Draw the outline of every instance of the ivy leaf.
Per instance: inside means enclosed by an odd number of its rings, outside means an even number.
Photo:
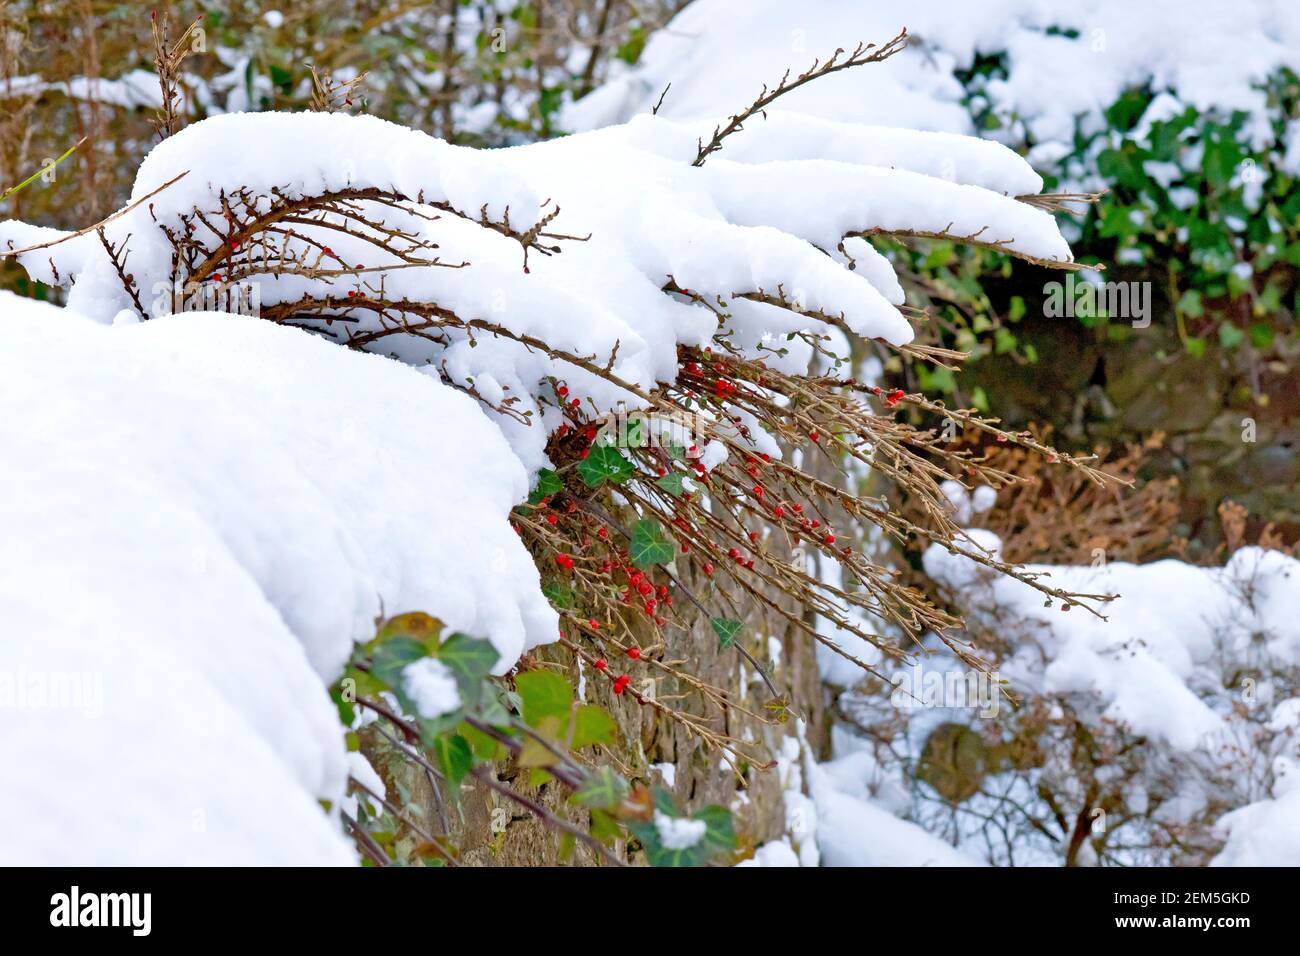
[[[737,635],[741,630],[743,626],[741,621],[723,618],[713,618],[711,622],[712,628],[718,636],[720,650],[732,646]]]
[[[709,805],[694,815],[690,819],[705,826],[696,842],[689,847],[669,848],[664,846],[654,819],[628,821],[628,828],[640,841],[650,864],[657,867],[686,867],[703,866],[719,856],[734,850],[736,842],[730,810],[718,805]],[[654,802],[657,813],[677,819],[681,818],[670,794],[660,789],[655,795]]]
[[[592,808],[590,814],[590,834],[602,843],[608,846],[621,836],[621,832],[616,820],[608,813],[603,810]]]
[[[373,655],[371,667],[372,674],[391,689],[401,689],[401,672],[408,665],[429,655],[428,649],[422,642],[410,637],[395,637],[385,641],[376,648]]]
[[[335,704],[342,724],[346,727],[351,727],[355,720],[355,706],[353,700],[344,695],[342,688],[337,687],[331,690],[331,698]]]
[[[519,768],[543,768],[553,766],[559,761],[556,755],[541,742],[532,737],[527,737],[515,758]]]
[[[561,837],[557,858],[557,862],[564,863],[571,859],[574,853],[576,846],[576,839],[572,833],[564,832]]]
[[[572,588],[560,581],[554,579],[543,586],[542,591],[553,606],[563,609],[567,609],[574,606],[576,599],[575,593]]]
[[[683,480],[684,476],[679,472],[670,472],[657,480],[655,484],[669,494],[675,497],[679,497],[684,493]]]
[[[489,641],[473,638],[457,633],[444,642],[437,655],[438,660],[445,664],[455,676],[462,699],[467,706],[476,706],[483,697],[484,682],[499,658],[499,653]]]
[[[452,786],[457,786],[469,772],[473,764],[473,753],[469,742],[459,734],[441,736],[432,741],[431,747],[437,759],[440,768]]]
[[[633,564],[639,568],[646,568],[667,563],[673,559],[675,553],[673,545],[666,535],[661,524],[653,519],[644,519],[637,522],[634,528],[630,548],[630,553]]]
[[[562,723],[566,724],[573,698],[573,690],[566,678],[554,672],[537,670],[519,674],[514,681],[522,702],[523,720],[531,727],[537,728],[546,717],[555,717]]]
[[[463,720],[463,710],[459,708],[455,711],[432,718],[417,717],[416,722],[422,738],[426,743],[430,743],[458,725]],[[405,710],[416,710],[414,704],[403,694],[398,694],[399,698]]]
[[[530,504],[539,504],[544,498],[548,498],[563,491],[563,483],[556,472],[550,469],[541,469],[538,474],[537,482],[528,499]]]
[[[463,723],[459,726],[458,731],[470,744],[474,755],[482,761],[493,761],[502,759],[509,753],[504,745],[492,737],[469,724]]]
[[[385,622],[377,635],[375,643],[381,643],[397,637],[409,637],[419,641],[425,645],[430,653],[438,649],[443,623],[423,612],[412,612],[393,617]]]
[[[618,484],[627,480],[633,474],[633,466],[621,453],[617,448],[610,446],[596,446],[591,448],[587,457],[579,462],[578,471],[583,480],[589,487],[596,488],[607,482]]]
[[[612,717],[603,709],[596,705],[584,704],[577,709],[574,720],[573,738],[571,744],[572,749],[576,750],[595,744],[609,744],[613,742],[616,725]]]
[[[574,792],[574,799],[582,805],[589,808],[607,810],[617,807],[628,793],[628,784],[619,774],[607,766],[601,766],[592,771],[587,780]]]
[[[706,831],[701,843],[705,856],[711,858],[733,851],[737,847],[731,812],[725,807],[718,805],[709,805],[693,815],[692,819],[705,822]]]

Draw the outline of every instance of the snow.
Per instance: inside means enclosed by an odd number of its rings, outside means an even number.
[[[800,866],[799,858],[787,840],[782,839],[763,844],[756,848],[752,857],[737,864],[738,867],[796,867]]]
[[[403,689],[424,718],[433,719],[455,711],[461,706],[461,700],[455,676],[447,665],[435,659],[427,658],[415,662],[404,668],[402,674]]]
[[[350,751],[346,754],[349,775],[379,797],[387,798],[387,792],[382,779],[366,757],[359,751]],[[359,804],[363,802],[368,812],[375,815],[381,814],[384,809],[383,804],[373,796],[362,791],[356,791],[343,797],[340,804],[341,811],[354,819],[358,818]]]
[[[1221,817],[1217,825],[1218,831],[1226,837],[1226,844],[1210,865],[1217,866],[1295,866],[1300,859],[1300,762],[1279,760],[1275,769],[1276,781],[1273,787],[1273,798],[1244,806]]]
[[[665,786],[670,790],[675,789],[676,777],[676,764],[669,762],[650,764],[650,769],[657,771],[660,775]]]
[[[656,810],[654,816],[654,822],[660,841],[666,850],[684,850],[696,846],[708,830],[706,821],[673,817]]]
[[[178,235],[197,206],[221,223],[222,198],[248,188],[264,213],[273,190],[289,199],[344,189],[390,189],[427,205],[405,212],[375,203],[360,203],[375,219],[435,243],[442,267],[412,268],[358,235],[308,224],[285,246],[313,260],[327,243],[338,264],[366,266],[366,274],[267,274],[253,247],[229,252],[225,262],[246,267],[261,311],[310,296],[346,299],[346,292],[383,289],[385,300],[427,303],[595,361],[642,392],[676,376],[679,346],[705,346],[724,323],[752,355],[771,339],[796,331],[827,332],[827,317],[862,337],[906,343],[914,333],[899,309],[902,291],[888,261],[860,240],[848,239],[845,259],[836,248],[847,235],[875,230],[981,236],[1029,256],[1067,261],[1071,254],[1049,214],[1004,194],[1035,190],[1042,183],[1021,159],[1001,146],[958,137],[870,129],[781,115],[746,147],[693,168],[699,126],[644,115],[621,127],[498,151],[470,151],[368,116],[263,113],[222,115],[196,123],[158,145],[142,163],[131,197],[139,204],[105,226],[108,241],[130,250],[130,269],[152,315],[174,311],[171,248],[163,229]],[[562,421],[551,392],[557,378],[583,406],[601,412],[644,405],[634,392],[561,358],[486,331],[439,327],[439,337],[389,334],[368,346],[496,400],[515,400],[514,415],[489,411],[530,473],[549,465],[544,452],[546,433]],[[18,256],[34,278],[69,285],[69,306],[107,324],[133,303],[94,233]],[[544,241],[563,250],[549,257],[533,252],[526,273],[519,241],[479,224],[480,215],[522,231],[559,208],[548,229],[575,238]],[[381,329],[376,313],[340,304],[330,313],[350,323],[315,329],[343,336]],[[67,236],[11,221],[0,225],[0,247],[18,248]],[[722,318],[704,303],[662,292],[668,282],[727,308]],[[225,237],[198,224],[193,235],[215,249]],[[739,299],[747,293],[782,298],[789,308]],[[754,448],[773,454],[776,443],[755,427]],[[808,344],[798,343],[784,363],[806,361]],[[833,158],[816,158],[819,141]]]
[[[806,767],[810,792],[816,805],[817,838],[824,864],[832,867],[855,866],[979,866],[979,862],[951,847],[916,824],[900,819],[873,802],[846,793],[837,787],[834,778],[809,758]]]
[[[1077,592],[1121,594],[1106,609],[1107,621],[1077,609],[1065,614],[1054,605],[1045,608],[1041,594],[1015,579],[993,575],[971,560],[933,545],[924,554],[924,568],[936,581],[963,595],[963,604],[978,618],[1001,612],[1022,623],[1030,637],[1001,668],[1001,673],[1020,689],[1040,694],[1079,693],[1095,698],[1103,715],[1183,751],[1201,747],[1223,730],[1224,716],[1192,690],[1205,673],[1219,666],[1220,655],[1245,656],[1253,645],[1283,666],[1300,666],[1300,625],[1293,612],[1300,604],[1300,562],[1280,553],[1244,547],[1222,568],[1202,568],[1169,559],[1141,566],[1116,561],[1101,567],[1028,566],[1029,572],[1049,572],[1053,585]],[[998,546],[989,532],[971,532],[980,546]]]
[[[1004,55],[1007,76],[991,78],[982,90],[994,112],[1016,121],[997,135],[1022,137],[1031,143],[1070,146],[1078,117],[1089,131],[1102,126],[1101,113],[1127,88],[1148,85],[1178,103],[1229,114],[1236,109],[1248,114],[1248,133],[1257,147],[1274,140],[1261,83],[1280,68],[1300,65],[1300,8],[1286,0],[1247,0],[1229,5],[1207,0],[1151,0],[1137,5],[1121,0],[1100,0],[1084,5],[1005,0],[976,4],[938,1],[880,0],[867,5],[853,0],[750,0],[741,11],[730,0],[696,0],[650,39],[638,63],[594,93],[565,107],[565,128],[580,131],[621,122],[651,109],[671,81],[658,114],[672,119],[714,119],[731,115],[751,102],[764,84],[773,85],[787,67],[796,75],[840,47],[850,48],[858,41],[882,43],[907,26],[912,47],[886,61],[834,74],[782,97],[781,109],[852,123],[960,133],[975,132],[954,71],[969,69],[978,55]],[[737,147],[763,125],[757,120],[736,141]]]
[[[1115,561],[1091,566],[1029,566],[1027,571],[1051,573],[1050,583],[1070,591],[1121,595],[1103,608],[1107,621],[1076,608],[1063,614],[1055,603],[1045,607],[1041,594],[1012,579],[998,576],[969,559],[934,544],[923,555],[924,570],[957,600],[973,624],[994,628],[1012,647],[997,669],[1015,694],[1066,701],[1078,718],[1095,727],[1110,721],[1144,738],[1152,775],[1166,761],[1179,768],[1178,791],[1161,812],[1172,820],[1210,806],[1236,807],[1218,818],[1215,830],[1226,841],[1215,862],[1220,865],[1294,865],[1300,861],[1300,802],[1296,768],[1300,763],[1300,698],[1283,697],[1300,665],[1300,561],[1282,552],[1252,547],[1238,548],[1223,567],[1199,567],[1168,559],[1141,566]],[[1000,552],[1000,541],[987,530],[969,528],[965,550]],[[1140,781],[1127,799],[1138,813],[1145,798]],[[929,723],[912,727],[911,736],[923,739]],[[969,511],[968,500],[954,502]]]
[[[316,801],[341,799],[347,772],[342,728],[327,692],[356,640],[371,636],[378,615],[425,610],[455,629],[491,638],[508,668],[524,649],[554,639],[557,619],[540,592],[537,570],[507,523],[508,509],[528,491],[525,470],[473,401],[396,362],[347,350],[298,331],[236,316],[195,314],[112,327],[7,294],[0,298],[6,341],[0,352],[0,415],[6,421],[6,460],[0,486],[0,671],[30,693],[10,697],[0,763],[23,768],[0,793],[0,814],[25,821],[0,848],[2,862],[57,864],[350,863],[354,853]]]

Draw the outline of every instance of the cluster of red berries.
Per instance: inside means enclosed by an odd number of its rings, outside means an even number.
[[[630,682],[630,676],[626,674],[621,674],[613,681],[613,692],[617,695],[621,695],[624,691]],[[594,667],[602,672],[607,670],[608,666],[608,662],[603,658],[594,661]],[[633,656],[630,648],[628,656]],[[639,656],[639,652],[635,656]]]
[[[871,386],[868,390],[871,394],[878,396],[885,395],[885,402],[888,408],[893,408],[904,398],[906,393],[901,389],[894,389],[885,394],[883,389],[879,386]]]

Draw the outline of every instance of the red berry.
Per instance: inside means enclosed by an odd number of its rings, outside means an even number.
[[[820,435],[818,431],[812,431],[809,436],[812,442],[816,443],[819,441]]]
[[[554,514],[548,514],[546,519],[548,523],[554,526],[558,523],[558,516]]]
[[[703,567],[703,572],[707,575],[712,575],[714,568],[712,564],[706,562]]]
[[[828,533],[825,536],[825,543],[829,545],[834,543],[836,539],[834,534]]]
[[[595,629],[599,629],[600,625],[598,620],[594,618],[590,618],[588,622],[590,628]]]
[[[777,506],[774,510],[774,517],[781,518],[784,514],[784,510],[781,506]]]
[[[608,538],[608,531],[605,527],[601,527],[597,533],[599,538],[603,540]]]
[[[556,389],[557,393],[560,397],[564,397],[568,395],[568,390],[566,386],[561,385]]]
[[[796,514],[802,513],[803,508],[801,504],[795,504],[791,507]]]
[[[566,554],[562,553],[556,555],[556,564],[566,569],[572,569],[574,566],[574,562],[572,558]]]
[[[640,649],[634,646],[628,648],[626,652],[628,657],[634,660],[640,659],[641,654]]]
[[[607,661],[603,658],[594,661],[594,667],[598,670],[605,670],[608,666]]]

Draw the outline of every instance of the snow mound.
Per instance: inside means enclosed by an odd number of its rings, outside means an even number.
[[[817,839],[824,865],[836,867],[885,866],[925,867],[930,866],[957,867],[980,866],[980,862],[967,856],[915,824],[899,818],[871,801],[841,790],[828,772],[808,757],[806,767],[809,790],[816,807]]]
[[[1219,683],[1215,669],[1223,658],[1245,657],[1253,646],[1288,666],[1300,665],[1300,628],[1293,611],[1300,606],[1300,562],[1279,553],[1250,548],[1240,549],[1225,568],[1203,568],[1168,559],[1141,566],[1116,562],[1097,567],[1028,566],[1029,572],[1050,574],[1051,584],[1074,592],[1122,595],[1104,609],[1108,621],[1076,609],[1065,615],[1022,582],[993,573],[965,557],[933,544],[922,558],[926,573],[958,595],[976,620],[992,620],[999,614],[1022,624],[1029,639],[1001,668],[1002,675],[1032,694],[1080,693],[1097,699],[1102,715],[1185,751],[1202,746],[1223,728],[1223,717],[1191,688]],[[970,531],[979,546],[996,550],[1000,545],[990,532]]]
[[[231,315],[186,314],[141,324],[105,328],[71,312],[0,296],[6,343],[0,351],[0,412],[6,425],[7,466],[0,481],[0,701],[8,712],[0,759],[15,772],[0,796],[0,814],[22,822],[0,848],[0,862],[55,864],[350,863],[352,851],[317,799],[339,803],[348,774],[342,728],[327,692],[356,640],[373,634],[376,616],[422,609],[457,629],[491,638],[508,668],[524,649],[553,639],[557,627],[531,560],[507,524],[508,510],[527,493],[525,470],[473,400],[389,359],[351,352],[301,332]]]
[[[797,90],[782,100],[782,107],[841,121],[968,134],[974,131],[955,72],[970,69],[978,56],[1002,55],[1007,75],[990,79],[983,91],[997,114],[1016,117],[1015,128],[1032,143],[1070,145],[1079,116],[1089,132],[1104,126],[1102,112],[1127,88],[1149,85],[1201,110],[1245,111],[1256,147],[1271,143],[1276,135],[1268,119],[1266,93],[1258,86],[1280,67],[1300,66],[1300,8],[1283,0],[1247,0],[1229,5],[1209,0],[1153,0],[1137,5],[1121,0],[1100,0],[1084,5],[1049,4],[1036,0],[999,0],[989,3],[829,0],[750,0],[740,12],[731,0],[696,0],[651,38],[637,64],[563,111],[565,128],[581,131],[623,122],[652,108],[671,81],[658,113],[668,118],[690,119],[729,115],[752,101],[762,83],[773,84],[787,67],[795,75],[807,69],[814,59],[860,41],[881,43],[907,27],[914,47],[887,62],[838,73]]]

